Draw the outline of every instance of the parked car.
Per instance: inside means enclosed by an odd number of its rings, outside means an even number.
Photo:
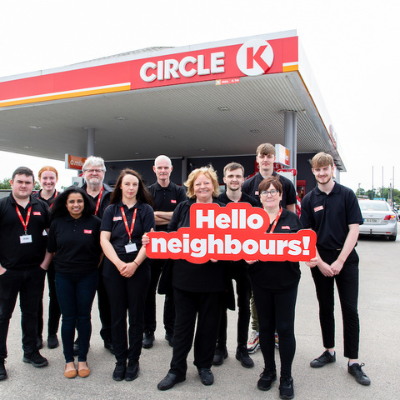
[[[376,235],[387,236],[390,241],[395,241],[397,236],[397,217],[387,202],[374,200],[359,200],[359,203],[363,219],[363,225],[360,225],[360,235]]]

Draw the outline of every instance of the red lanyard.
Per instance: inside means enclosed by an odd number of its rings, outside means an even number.
[[[17,205],[16,206],[16,210],[19,217],[24,228],[25,234],[26,236],[27,232],[27,228],[29,221],[31,213],[32,206],[30,206],[27,213],[27,217],[26,222],[24,221],[22,216]]]
[[[127,220],[123,207],[121,207],[121,211],[125,225],[129,238],[129,243],[131,243],[131,237],[134,227],[136,217],[137,209],[138,208],[135,208],[132,220],[131,228],[129,229],[128,223]]]
[[[54,203],[54,201],[58,194],[57,190],[55,190],[55,191],[52,204],[51,203],[50,207],[51,209]]]
[[[95,214],[94,214],[96,217],[99,209],[100,203],[101,200],[104,187],[102,187],[100,192],[99,195],[95,211]]]
[[[282,207],[281,207],[273,224],[269,233],[273,233],[279,219],[282,213]]]

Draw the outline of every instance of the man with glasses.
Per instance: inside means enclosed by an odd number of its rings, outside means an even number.
[[[256,199],[261,207],[261,205],[258,188],[262,180],[271,176],[278,176],[283,188],[281,206],[293,212],[296,212],[296,204],[297,200],[296,193],[294,186],[290,180],[278,174],[274,171],[274,163],[276,159],[275,147],[269,143],[264,143],[259,145],[256,151],[256,161],[258,164],[259,172],[249,179],[244,182],[242,188],[242,192],[247,194]],[[259,349],[259,331],[257,313],[253,298],[252,296],[251,300],[252,332],[248,344],[248,349],[249,353],[253,353]]]
[[[82,168],[85,183],[82,187],[87,193],[92,201],[95,211],[95,215],[101,219],[103,215],[105,208],[109,205],[111,193],[114,190],[108,185],[103,183],[106,169],[103,158],[91,156],[87,158],[87,159]],[[102,326],[100,334],[104,342],[104,347],[113,353],[111,331],[111,312],[108,297],[104,286],[102,273],[103,267],[103,263],[101,263],[99,270],[99,281],[97,290],[99,313]],[[77,338],[74,348],[75,352],[79,349],[79,341]]]

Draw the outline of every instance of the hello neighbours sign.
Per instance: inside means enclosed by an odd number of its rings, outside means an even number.
[[[279,234],[275,233],[270,234],[266,233],[270,223],[268,215],[263,209],[253,207],[247,203],[230,203],[225,207],[221,207],[217,204],[195,204],[190,207],[190,216],[191,226],[182,228],[175,232],[153,232],[147,233],[150,241],[146,248],[147,257],[157,259],[184,259],[193,263],[205,263],[211,259],[220,260],[240,260],[281,261],[308,261],[316,256],[316,233],[311,230],[301,230],[296,233]]]

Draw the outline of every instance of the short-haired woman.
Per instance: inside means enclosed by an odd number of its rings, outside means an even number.
[[[211,368],[218,332],[220,318],[225,295],[226,281],[222,263],[210,261],[202,264],[194,264],[185,260],[175,260],[173,266],[172,282],[176,309],[176,316],[172,358],[168,374],[158,385],[158,390],[167,390],[186,379],[187,363],[187,356],[192,346],[194,334],[194,363],[197,367],[201,382],[205,385],[212,385],[214,380]],[[190,227],[190,206],[195,203],[216,203],[225,207],[223,203],[218,202],[219,186],[217,176],[212,167],[202,167],[191,172],[186,183],[188,200],[179,204],[175,210],[167,231],[176,231],[182,227]]]
[[[249,271],[255,303],[257,308],[260,333],[259,338],[265,365],[264,371],[260,376],[257,386],[259,390],[268,391],[276,379],[275,350],[275,328],[279,337],[279,352],[281,361],[280,394],[280,399],[290,399],[294,398],[293,382],[291,370],[296,345],[294,331],[295,309],[300,273],[299,262],[281,261],[261,261],[253,260],[247,262],[250,264]],[[279,178],[270,177],[263,180],[259,186],[260,201],[269,217],[270,225],[266,233],[295,233],[301,229],[301,222],[296,214],[280,206],[283,190]]]

